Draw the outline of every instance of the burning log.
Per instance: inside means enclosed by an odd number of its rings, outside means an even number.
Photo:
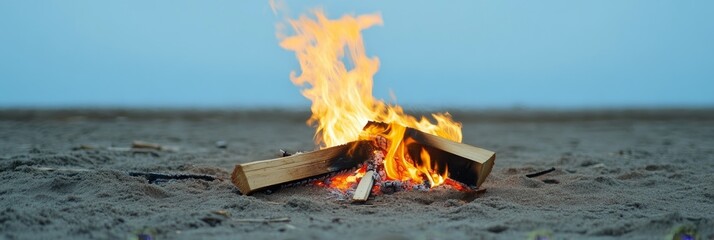
[[[279,158],[236,165],[232,177],[232,181],[243,194],[249,194],[259,189],[275,185],[295,183],[305,179],[347,169],[356,169],[362,162],[371,161],[366,166],[373,166],[365,174],[355,190],[353,197],[353,201],[366,201],[377,178],[378,185],[384,185],[385,175],[382,168],[378,173],[374,167],[382,165],[382,158],[374,154],[386,149],[388,144],[383,137],[376,137],[372,140],[361,140],[312,152],[298,154]],[[424,163],[421,151],[426,151],[431,159],[438,159],[435,163],[442,172],[447,171],[450,179],[459,182],[469,188],[478,188],[485,180],[492,168],[495,160],[495,153],[491,151],[461,143],[456,142],[411,128],[404,128],[403,142],[406,152],[407,161]],[[387,123],[369,122],[364,128],[378,127],[382,129],[389,129]],[[429,189],[428,180],[422,188]],[[399,190],[392,186],[393,189],[385,188],[385,190]],[[412,186],[408,188],[420,187],[421,185]]]
[[[249,194],[259,189],[280,184],[284,184],[341,170],[353,168],[357,167],[360,163],[368,159],[372,148],[370,143],[366,141],[356,141],[342,145],[305,153],[298,154],[279,158],[236,165],[231,177],[232,181],[238,188],[241,193],[245,194]]]
[[[448,168],[449,174],[449,178],[460,182],[472,187],[480,187],[490,173],[495,161],[495,152],[465,144],[452,141],[429,134],[424,133],[415,129],[407,128],[406,136],[411,138],[426,148],[431,154],[433,159],[444,159]]]
[[[430,154],[432,159],[439,159],[439,164],[447,167],[450,178],[473,188],[479,188],[491,171],[495,160],[495,152],[453,141],[434,135],[425,133],[416,129],[407,127],[404,134],[405,142],[410,143],[406,146],[410,156],[417,159],[420,155],[419,150],[424,149]],[[365,128],[372,126],[377,126],[387,129],[387,124],[376,122],[369,122]]]

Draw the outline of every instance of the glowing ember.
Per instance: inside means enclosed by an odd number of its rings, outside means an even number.
[[[295,34],[283,38],[279,46],[295,52],[301,67],[300,73],[292,72],[291,79],[294,84],[304,87],[301,94],[312,101],[312,115],[307,124],[316,127],[315,142],[321,149],[357,140],[382,140],[381,153],[385,157],[379,160],[381,166],[374,170],[384,171],[379,176],[384,179],[421,184],[427,181],[430,188],[446,183],[455,183],[448,180],[448,172],[445,165],[436,164],[438,160],[432,159],[428,151],[422,147],[417,153],[409,153],[410,138],[404,139],[405,126],[458,142],[462,141],[461,124],[452,120],[448,113],[431,114],[437,123],[433,123],[423,116],[419,119],[404,113],[401,107],[388,104],[372,97],[373,77],[379,67],[379,60],[375,57],[368,57],[365,52],[361,31],[372,26],[382,24],[381,16],[377,14],[365,15],[355,17],[348,15],[338,19],[328,19],[322,11],[314,11],[315,19],[304,16],[289,22]],[[322,184],[342,190],[350,189],[363,176],[367,169],[366,164],[353,173],[339,175]],[[369,121],[390,123],[386,126],[375,126],[362,130]]]

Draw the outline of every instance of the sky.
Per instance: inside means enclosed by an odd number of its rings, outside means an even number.
[[[714,1],[605,0],[589,1],[549,0],[545,1],[479,0],[438,2],[432,1],[288,1],[289,18],[307,14],[310,9],[321,8],[333,19],[348,14],[380,13],[385,24],[363,31],[367,54],[380,58],[380,71],[375,75],[374,96],[408,107],[485,108],[531,107],[538,108],[714,107]],[[275,15],[267,1],[221,1],[144,0],[106,1],[9,1],[0,1],[0,107],[201,107],[238,108],[280,107],[306,110],[310,103],[289,80],[289,72],[300,69],[294,53],[279,48],[275,25],[285,19]],[[390,91],[397,97],[391,100]]]

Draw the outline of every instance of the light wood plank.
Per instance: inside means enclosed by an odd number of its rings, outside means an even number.
[[[233,182],[243,194],[248,194],[252,193],[256,190],[275,185],[303,179],[341,170],[355,167],[360,163],[368,159],[368,156],[363,153],[362,149],[370,145],[365,142],[351,142],[347,144],[324,149],[290,156],[267,160],[258,161],[236,165],[231,177]],[[353,146],[355,148],[352,154],[347,154]]]
[[[358,184],[357,188],[355,189],[353,197],[353,201],[360,202],[368,201],[367,200],[371,192],[371,190],[374,184],[374,171],[367,171]]]

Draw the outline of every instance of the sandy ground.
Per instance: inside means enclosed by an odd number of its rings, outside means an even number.
[[[686,225],[697,228],[702,239],[714,239],[714,110],[569,111],[563,112],[505,111],[452,112],[456,119],[463,122],[464,142],[498,152],[496,166],[484,186],[488,192],[474,200],[462,192],[443,189],[426,192],[403,192],[375,197],[366,205],[354,205],[333,199],[327,190],[312,185],[285,189],[270,194],[262,193],[243,197],[228,180],[178,180],[150,184],[145,178],[128,176],[127,171],[206,174],[228,179],[234,164],[276,157],[280,149],[313,150],[312,130],[303,123],[309,114],[278,111],[215,111],[75,110],[71,111],[3,110],[0,116],[0,239],[127,239],[147,232],[157,239],[525,239],[533,230],[551,231],[555,239],[662,239],[675,226]],[[78,149],[83,144],[98,147],[128,147],[134,139],[180,147],[178,152],[160,152],[156,155],[96,149],[92,150]],[[262,223],[242,222],[238,219],[288,217],[290,222]],[[558,170],[536,178],[526,178],[525,174],[551,168]],[[41,167],[85,169],[90,171],[43,171]],[[216,148],[215,141],[227,141],[227,149]],[[229,218],[211,212],[225,210]]]

